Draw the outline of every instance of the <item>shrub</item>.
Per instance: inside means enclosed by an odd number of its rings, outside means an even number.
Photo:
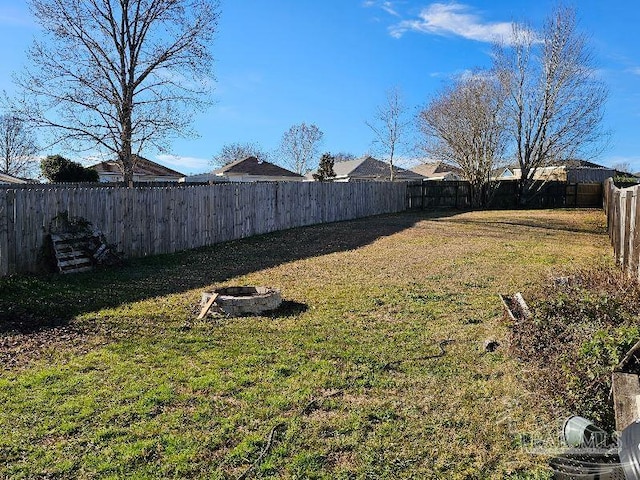
[[[83,167],[80,163],[74,162],[59,155],[53,155],[45,157],[41,162],[41,170],[44,177],[51,182],[55,183],[60,182],[97,182],[99,178],[99,174],[96,170]]]
[[[561,406],[599,423],[601,427],[612,429],[614,422],[613,411],[609,404],[612,371],[626,353],[640,337],[640,330],[637,325],[637,317],[640,312],[640,289],[616,268],[595,268],[588,270],[581,270],[567,277],[562,277],[539,288],[532,303],[533,318],[514,325],[511,334],[511,351],[518,358],[537,367],[533,381]]]

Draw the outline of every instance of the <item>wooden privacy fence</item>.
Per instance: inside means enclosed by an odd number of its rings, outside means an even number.
[[[617,188],[611,178],[605,182],[605,196],[604,205],[607,217],[607,228],[617,263],[627,272],[629,276],[636,280],[640,280],[640,221],[638,196],[639,186],[624,188]]]
[[[422,181],[408,184],[407,191],[407,200],[409,209],[419,209],[445,207],[462,208],[466,208],[470,206],[470,184],[466,181]]]
[[[128,257],[135,257],[180,251],[274,231],[315,224],[347,220],[386,213],[393,213],[406,210],[406,183],[385,182],[333,183],[315,182],[282,182],[189,186],[124,188],[40,188],[0,189],[0,275],[37,270],[39,259],[52,218],[67,211],[69,218],[80,217],[90,222],[105,235],[107,242],[113,244]]]
[[[536,183],[531,190],[525,206],[529,208],[586,207],[602,207],[603,185],[598,183],[580,183],[576,184],[554,181]],[[469,181],[425,181],[424,182],[410,183],[408,187],[408,209],[418,209],[443,207],[466,208],[471,205],[471,193]],[[514,181],[502,181],[492,186],[485,194],[488,208],[510,208],[519,207],[517,193],[518,183]]]

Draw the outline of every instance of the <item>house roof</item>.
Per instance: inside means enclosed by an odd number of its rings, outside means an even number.
[[[212,173],[219,175],[223,174],[260,176],[275,177],[289,177],[302,178],[302,176],[296,173],[266,161],[259,161],[256,157],[252,156],[247,158],[230,163],[215,171]]]
[[[503,167],[495,168],[492,170],[491,175],[497,177],[511,177],[515,176],[513,171],[514,167],[510,167],[506,166],[508,167]]]
[[[425,177],[436,176],[439,174],[455,173],[459,175],[462,173],[461,169],[455,166],[443,162],[437,161],[439,162],[429,162],[421,164],[411,168],[410,170],[415,173],[425,176]]]
[[[565,162],[558,162],[562,165],[566,165],[567,168],[579,169],[582,168],[598,169],[614,171],[616,175],[632,177],[638,178],[638,175],[629,172],[625,172],[611,167],[601,165],[591,162],[583,160],[569,160]]]
[[[608,167],[584,160],[574,159],[568,159],[568,160],[553,162],[554,165],[569,167],[590,168],[608,169]]]
[[[0,184],[24,184],[28,183],[28,181],[24,179],[20,178],[10,175],[2,173],[0,173]]]
[[[372,179],[384,179],[389,177],[389,165],[386,163],[369,156],[358,159],[335,163],[333,169],[337,177],[363,178]],[[394,166],[394,174],[397,178],[413,180],[421,180],[425,177],[417,173],[398,167]]]
[[[143,175],[161,177],[161,176],[174,177],[184,177],[185,175],[177,171],[137,155],[133,155],[134,159],[134,175]],[[94,169],[99,173],[114,174],[122,174],[120,167],[116,161],[104,161],[88,167]]]
[[[540,168],[556,168],[560,167],[571,168],[581,168],[604,169],[609,169],[611,168],[596,163],[584,160],[574,159],[568,159],[564,160],[550,160],[544,163]],[[506,167],[513,171],[513,170],[520,169],[520,164],[511,164]]]

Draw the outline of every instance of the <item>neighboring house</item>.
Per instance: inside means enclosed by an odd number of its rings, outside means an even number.
[[[551,166],[540,167],[536,169],[532,177],[529,177],[534,180],[547,181],[567,181],[567,174],[565,166],[561,165],[549,165]],[[522,170],[519,168],[513,168],[513,179],[516,180],[521,178],[522,174]]]
[[[336,175],[332,180],[336,182],[365,181],[389,181],[390,171],[388,163],[376,159],[369,156],[358,159],[335,163],[333,168]],[[422,181],[425,177],[409,170],[394,166],[394,181]]]
[[[216,176],[212,173],[201,173],[203,174],[198,174],[186,176],[179,180],[179,182],[184,183],[212,184],[215,183],[230,183],[226,178]]]
[[[0,185],[21,184],[25,184],[30,183],[30,182],[24,179],[20,178],[10,175],[2,173],[0,173]]]
[[[266,182],[289,181],[295,181],[299,182],[304,180],[303,176],[269,162],[259,160],[253,156],[230,163],[208,174],[203,174],[186,177],[181,181],[188,182],[207,182],[211,183],[224,182]]]
[[[532,179],[542,181],[562,181],[570,183],[601,183],[609,177],[615,177],[618,172],[614,169],[591,162],[582,160],[569,160],[554,162],[547,166],[536,169]],[[520,167],[508,167],[503,170],[502,173],[496,176],[496,180],[519,180],[522,174]]]
[[[493,171],[491,179],[500,181],[505,180],[517,180],[513,172],[513,167],[503,167],[497,169]]]
[[[582,165],[570,165],[566,166],[566,181],[569,183],[602,183],[608,178],[616,176],[618,172],[614,169],[589,162],[581,161]]]
[[[432,180],[455,181],[462,180],[463,178],[462,170],[455,166],[447,164],[448,163],[437,161],[439,162],[426,162],[409,169],[413,172],[423,176],[427,180]]]
[[[133,177],[133,182],[177,182],[184,177],[184,174],[142,157],[136,155]],[[119,165],[116,161],[105,161],[86,167],[98,171],[100,182],[109,183],[116,183],[125,181]]]

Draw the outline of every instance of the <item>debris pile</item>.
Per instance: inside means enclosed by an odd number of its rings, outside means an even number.
[[[120,263],[121,259],[108,244],[102,232],[92,227],[90,223],[80,218],[69,219],[65,213],[54,218],[50,225],[50,235],[52,248],[56,263],[56,267],[60,273],[76,273],[88,271],[97,265],[115,265]]]

